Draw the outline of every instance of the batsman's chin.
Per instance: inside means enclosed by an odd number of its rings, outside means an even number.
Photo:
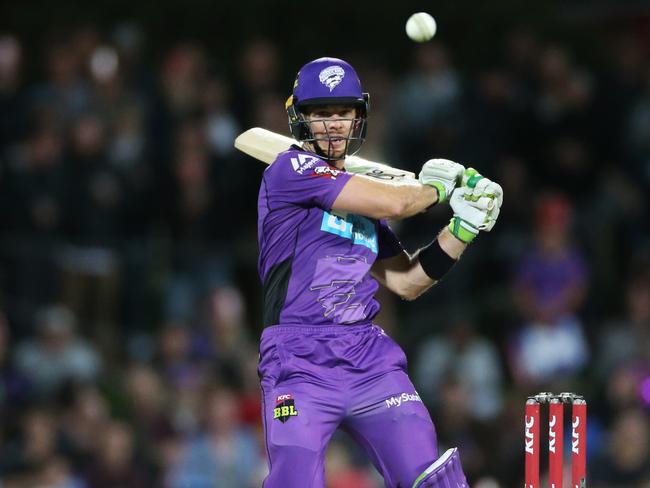
[[[329,159],[340,159],[344,158],[346,154],[347,144],[347,140],[332,140],[327,146],[323,148],[323,152],[328,155]]]
[[[345,159],[346,155],[344,150],[340,151],[330,151],[328,154],[328,159],[331,161],[336,161]]]

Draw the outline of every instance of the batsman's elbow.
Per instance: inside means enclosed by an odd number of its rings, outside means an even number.
[[[408,293],[404,293],[406,294],[401,294],[399,295],[402,300],[410,302],[413,301],[420,296],[420,294]]]
[[[391,220],[399,220],[410,216],[414,214],[413,209],[413,203],[410,198],[399,196],[401,197],[391,199],[385,202],[383,210],[386,215],[382,217]]]

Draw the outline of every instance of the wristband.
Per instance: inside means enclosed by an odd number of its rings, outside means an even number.
[[[448,255],[440,246],[437,238],[419,251],[418,258],[420,265],[429,278],[438,281],[450,270],[457,261]]]

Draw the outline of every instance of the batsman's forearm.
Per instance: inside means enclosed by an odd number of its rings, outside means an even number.
[[[414,185],[408,185],[391,187],[396,194],[395,197],[399,203],[397,207],[396,214],[392,219],[403,219],[424,211],[431,206],[438,202],[438,192],[433,186],[416,184]]]
[[[376,261],[373,267],[373,276],[390,290],[405,300],[413,300],[436,283],[435,281],[426,274],[419,263],[416,256],[411,256],[404,251],[402,254],[385,260]]]
[[[347,182],[332,205],[333,210],[345,211],[377,219],[402,219],[423,211],[438,201],[438,194],[435,188],[414,182],[407,184],[390,184],[363,175],[354,175]]]
[[[391,289],[407,300],[413,300],[426,291],[445,275],[453,265],[460,257],[467,245],[453,236],[446,227],[438,234],[437,243],[432,243],[424,248],[420,249],[416,255],[410,257],[408,266],[404,266],[402,272],[393,278],[390,274],[390,269],[386,273],[386,281],[390,283],[392,277],[393,285]],[[446,253],[450,257],[444,259],[441,267],[440,258],[435,258],[432,267],[431,254],[424,254],[428,252]],[[437,246],[435,248],[429,246]]]

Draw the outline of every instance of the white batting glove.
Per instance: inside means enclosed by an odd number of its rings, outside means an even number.
[[[465,199],[474,202],[487,198],[491,200],[487,223],[481,229],[489,232],[494,226],[498,217],[503,201],[503,189],[499,184],[489,179],[484,177],[473,168],[467,168],[463,173],[460,187],[463,191]]]
[[[479,196],[474,200],[467,199],[466,187],[461,187],[454,190],[450,201],[450,205],[454,212],[453,216],[448,227],[452,234],[460,240],[468,244],[478,235],[479,231],[489,232],[494,227],[500,211],[500,200],[496,195],[486,196]],[[501,202],[502,200],[502,189],[501,191]]]
[[[419,175],[419,183],[435,187],[438,191],[438,203],[442,203],[448,200],[455,188],[461,181],[463,173],[465,169],[463,165],[446,159],[431,159],[425,162]]]
[[[471,167],[464,170],[460,186],[465,187],[465,195],[467,199],[475,201],[482,197],[496,197],[498,203],[497,208],[500,208],[503,202],[503,190],[499,184],[482,176],[478,171]]]

